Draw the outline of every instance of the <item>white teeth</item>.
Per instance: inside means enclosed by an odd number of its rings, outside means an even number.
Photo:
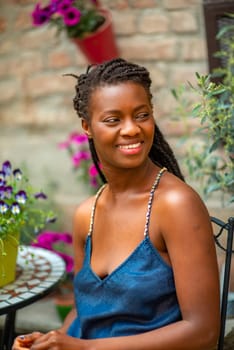
[[[131,149],[135,148],[140,147],[141,143],[139,143],[141,142],[129,145],[119,145],[119,148],[124,149]]]

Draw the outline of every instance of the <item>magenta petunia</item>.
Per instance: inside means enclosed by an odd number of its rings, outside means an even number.
[[[62,1],[58,3],[57,8],[57,12],[62,15],[63,15],[69,10],[72,8],[72,5],[70,0],[62,0]]]
[[[37,236],[37,241],[31,244],[33,246],[43,248],[48,250],[53,251],[62,258],[65,262],[66,266],[66,271],[70,273],[73,269],[74,262],[73,261],[73,257],[72,257],[65,253],[55,248],[55,244],[63,242],[66,245],[71,245],[72,243],[72,237],[70,233],[66,232],[45,231],[43,232]]]
[[[33,12],[32,13],[33,25],[36,26],[40,26],[49,21],[51,16],[53,13],[53,9],[48,6],[44,8],[42,8],[41,9],[40,4],[37,4]]]
[[[78,9],[71,7],[63,14],[63,18],[65,25],[69,26],[73,26],[79,23],[81,17],[81,13]]]

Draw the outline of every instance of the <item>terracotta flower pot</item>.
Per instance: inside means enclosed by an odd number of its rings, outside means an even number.
[[[101,63],[108,60],[115,58],[119,56],[118,48],[117,48],[115,36],[113,31],[111,14],[106,10],[100,9],[101,14],[105,15],[105,22],[99,27],[97,31],[88,35],[82,39],[76,38],[71,39],[78,47],[86,57],[90,63],[95,64]]]

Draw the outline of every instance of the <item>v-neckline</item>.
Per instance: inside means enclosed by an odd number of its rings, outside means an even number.
[[[100,277],[93,269],[91,265],[91,260],[92,242],[90,234],[87,238],[89,240],[88,242],[89,246],[88,257],[88,263],[89,269],[91,273],[99,282],[103,283],[108,280],[125,265],[126,265],[129,260],[133,257],[143,244],[145,244],[146,240],[149,239],[148,235],[144,236],[143,238],[131,253],[118,265],[108,274],[103,278]]]
[[[89,242],[89,255],[88,260],[89,268],[92,274],[99,282],[103,282],[107,280],[127,263],[128,261],[143,244],[148,236],[148,230],[149,226],[152,203],[155,191],[160,181],[160,179],[162,175],[167,169],[163,166],[158,173],[152,186],[149,194],[149,198],[147,207],[146,218],[144,233],[143,239],[140,242],[128,257],[127,257],[115,268],[114,268],[112,272],[108,274],[103,278],[100,277],[92,268],[91,264],[92,242],[92,237],[94,222],[95,211],[97,202],[102,192],[106,185],[105,183],[98,191],[95,197],[94,206],[93,204],[91,215],[90,225],[88,234]]]

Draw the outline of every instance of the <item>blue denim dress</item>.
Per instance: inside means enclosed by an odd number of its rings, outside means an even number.
[[[77,313],[77,317],[69,327],[67,334],[79,338],[88,339],[123,336],[138,334],[159,328],[177,321],[181,319],[181,314],[177,299],[172,269],[162,258],[151,242],[148,232],[149,223],[153,197],[156,188],[165,169],[163,168],[158,175],[150,192],[144,235],[143,239],[129,257],[111,273],[102,279],[92,270],[90,265],[92,245],[91,235],[93,230],[93,221],[97,200],[102,190],[97,194],[93,208],[89,233],[87,237],[84,262],[81,269],[74,278],[74,287]]]

